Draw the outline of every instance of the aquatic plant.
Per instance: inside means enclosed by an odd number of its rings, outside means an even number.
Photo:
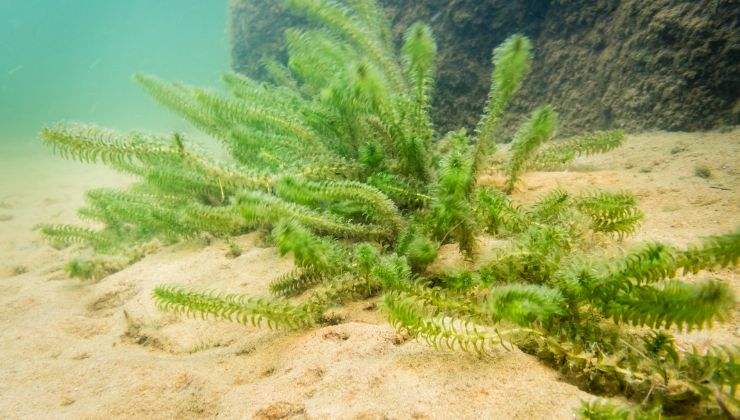
[[[228,250],[226,254],[227,257],[231,258],[235,258],[239,257],[243,253],[243,249],[236,243],[230,240],[227,240]]]
[[[706,179],[708,179],[712,177],[712,173],[710,168],[708,166],[704,165],[697,165],[694,170],[694,174],[698,177]]]
[[[634,407],[629,407],[602,400],[598,400],[590,402],[583,402],[578,414],[582,419],[589,420],[658,420],[663,418],[660,407],[654,407],[644,410]]]
[[[71,226],[44,226],[43,233],[56,244],[85,244],[106,255],[155,239],[171,241],[208,236],[229,237],[254,229],[264,229],[281,254],[294,256],[295,269],[271,283],[272,299],[185,289],[180,286],[160,286],[152,293],[161,310],[271,327],[302,328],[333,321],[327,309],[353,300],[379,297],[392,325],[400,332],[439,347],[485,355],[514,345],[560,368],[575,381],[596,392],[617,392],[674,413],[718,412],[733,404],[737,370],[733,348],[704,354],[679,351],[669,330],[702,328],[725,318],[735,305],[730,287],[716,280],[684,282],[674,278],[679,274],[738,264],[740,233],[708,238],[703,244],[683,249],[653,242],[615,259],[602,260],[592,235],[622,237],[635,231],[643,216],[629,192],[597,191],[578,195],[555,189],[530,206],[517,206],[508,196],[528,169],[560,167],[579,156],[618,148],[624,136],[619,131],[599,132],[554,142],[558,118],[553,106],[538,106],[516,132],[503,166],[491,168],[503,114],[531,68],[531,46],[528,38],[515,34],[494,50],[491,89],[485,111],[474,133],[460,130],[439,136],[429,115],[433,87],[436,46],[431,30],[420,22],[410,27],[397,54],[377,6],[373,1],[338,3],[331,0],[284,0],[288,9],[309,19],[316,26],[288,30],[285,35],[289,57],[286,65],[267,60],[268,84],[235,74],[223,76],[230,95],[141,75],[134,77],[155,99],[222,143],[229,153],[229,161],[216,160],[193,146],[181,135],[162,136],[117,132],[86,125],[60,125],[45,129],[41,138],[62,156],[103,163],[138,178],[127,190],[93,190],[79,215],[105,225],[101,231]],[[454,243],[470,261],[480,254],[479,237],[485,233],[507,240],[508,246],[498,249],[492,260],[475,269],[440,275],[427,271],[441,245]],[[506,174],[506,182],[497,188],[480,184],[480,175],[492,168]],[[593,404],[582,411],[587,414],[619,409]]]

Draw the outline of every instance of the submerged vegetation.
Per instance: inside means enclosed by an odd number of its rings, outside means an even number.
[[[230,237],[255,229],[265,229],[281,254],[294,256],[295,269],[271,283],[272,299],[198,291],[170,284],[156,288],[153,295],[162,310],[272,327],[301,328],[331,322],[326,310],[349,301],[379,296],[390,322],[399,332],[438,347],[485,355],[515,346],[550,363],[593,392],[624,395],[641,404],[645,413],[694,414],[737,414],[737,350],[717,347],[706,353],[680,350],[670,331],[704,328],[727,317],[736,305],[729,285],[717,280],[681,282],[680,275],[738,264],[740,233],[716,236],[684,249],[653,242],[607,260],[599,244],[633,233],[643,218],[630,192],[597,190],[580,195],[554,189],[529,206],[519,207],[508,198],[526,170],[563,167],[578,156],[608,151],[621,145],[622,132],[596,132],[556,142],[557,114],[552,106],[538,106],[516,132],[504,163],[497,168],[507,177],[500,188],[482,185],[479,177],[492,166],[502,116],[530,69],[532,49],[528,38],[515,34],[494,50],[491,89],[485,112],[473,133],[459,130],[439,137],[428,113],[434,84],[435,40],[428,26],[418,23],[408,28],[398,55],[381,11],[372,1],[285,0],[288,9],[309,19],[316,26],[287,30],[288,63],[266,62],[272,80],[266,84],[232,73],[223,77],[230,95],[141,75],[135,78],[155,99],[223,143],[231,159],[219,161],[194,148],[182,135],[160,136],[138,133],[120,133],[92,126],[63,124],[43,130],[42,139],[63,157],[106,164],[139,179],[127,190],[92,190],[80,215],[103,226],[100,230],[64,225],[45,225],[43,235],[56,244],[82,244],[102,255],[98,260],[72,260],[67,271],[82,278],[97,278],[117,268],[108,258],[135,261],[130,252],[153,240],[169,242],[198,237]],[[442,244],[455,244],[470,261],[478,261],[482,234],[505,240],[490,261],[444,274],[428,271]],[[596,401],[581,408],[583,417],[630,417],[641,411]],[[230,241],[230,254],[237,257],[242,250]]]

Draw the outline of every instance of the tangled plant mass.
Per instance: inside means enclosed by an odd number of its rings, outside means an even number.
[[[736,265],[740,251],[740,233],[716,236],[684,249],[661,243],[648,243],[614,259],[601,259],[594,235],[615,239],[634,233],[643,216],[630,192],[598,190],[578,195],[554,189],[529,206],[518,206],[508,197],[525,171],[561,168],[577,157],[618,148],[625,136],[619,131],[597,132],[554,142],[558,116],[552,106],[539,106],[517,129],[504,163],[495,168],[507,176],[500,189],[479,184],[480,175],[490,170],[503,114],[531,67],[532,46],[526,37],[515,34],[494,50],[490,95],[475,132],[460,130],[439,136],[430,117],[436,46],[430,27],[418,22],[409,28],[397,53],[381,9],[372,1],[284,0],[289,10],[310,20],[312,27],[289,29],[285,35],[289,57],[286,65],[267,60],[270,82],[260,82],[234,73],[223,76],[229,95],[142,75],[134,77],[155,99],[222,143],[230,159],[217,160],[197,150],[180,133],[167,137],[138,133],[120,133],[88,125],[63,124],[44,129],[41,138],[62,157],[106,164],[138,178],[127,190],[90,190],[80,216],[104,226],[99,230],[63,225],[44,225],[43,234],[56,245],[82,244],[96,250],[98,257],[70,261],[69,273],[82,278],[99,278],[139,258],[153,238],[169,242],[206,236],[229,237],[264,228],[281,255],[293,255],[296,268],[269,285],[273,298],[262,298],[191,290],[173,284],[155,288],[154,297],[162,311],[224,319],[247,324],[298,329],[329,322],[327,309],[355,300],[379,297],[390,323],[401,333],[427,342],[432,346],[484,355],[516,346],[562,370],[572,380],[594,393],[623,395],[640,404],[630,408],[603,401],[584,404],[579,414],[588,418],[656,417],[662,414],[737,414],[737,348],[715,348],[706,353],[680,349],[670,332],[703,328],[729,317],[736,303],[730,286],[718,280],[682,282],[681,275]],[[507,241],[486,264],[442,274],[427,270],[443,244],[456,244],[467,259],[476,260],[484,233]]]

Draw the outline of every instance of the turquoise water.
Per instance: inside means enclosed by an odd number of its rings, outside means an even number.
[[[155,104],[131,79],[133,73],[142,72],[198,85],[217,86],[219,75],[229,67],[226,0],[0,0],[0,161],[20,151],[25,152],[39,150],[38,133],[41,127],[59,121],[90,122],[118,129],[139,129],[156,131],[191,130],[185,122]]]

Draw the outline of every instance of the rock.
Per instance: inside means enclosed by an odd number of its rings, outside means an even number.
[[[512,128],[538,104],[551,103],[561,115],[561,133],[567,134],[584,129],[624,128],[629,130],[658,129],[691,131],[740,124],[740,113],[735,105],[735,95],[740,89],[740,78],[735,68],[740,49],[733,37],[737,33],[740,10],[732,0],[656,0],[648,2],[641,0],[461,0],[453,2],[438,0],[401,1],[397,0],[379,0],[385,6],[398,41],[409,24],[419,20],[429,23],[434,30],[439,47],[439,62],[434,111],[440,133],[462,126],[472,127],[479,117],[489,88],[491,50],[512,33],[524,33],[534,41],[535,55],[532,72],[514,103],[505,125]],[[301,19],[287,15],[278,3],[253,0],[234,0],[232,4],[232,60],[236,70],[255,77],[265,76],[258,60],[266,55],[285,60],[282,38],[283,28],[302,23]]]

